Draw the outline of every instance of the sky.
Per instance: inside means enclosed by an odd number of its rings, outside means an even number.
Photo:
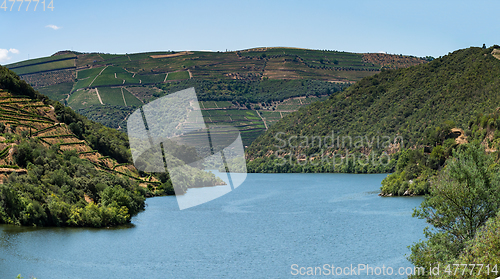
[[[175,50],[203,50],[220,51],[279,46],[335,50],[363,53],[372,52],[439,57],[458,49],[476,46],[500,44],[498,12],[500,8],[500,1],[417,0],[380,1],[376,0],[312,1],[263,1],[259,0],[245,1],[195,1],[191,0],[173,1],[143,0],[99,1],[45,0],[45,12],[41,1],[34,12],[35,2],[12,2],[8,0],[0,0],[7,2],[0,9],[0,65],[51,55],[62,50],[71,50],[83,52],[128,53]],[[54,9],[48,8],[50,1]]]

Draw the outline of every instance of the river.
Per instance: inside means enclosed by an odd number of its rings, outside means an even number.
[[[423,237],[424,221],[411,217],[412,210],[421,203],[422,197],[400,197],[384,198],[378,196],[380,182],[387,174],[248,174],[246,181],[240,186],[227,194],[210,202],[180,211],[174,196],[148,198],[146,210],[132,218],[131,224],[114,228],[95,229],[89,228],[31,228],[0,225],[0,278],[14,278],[20,273],[25,279],[33,276],[39,279],[48,278],[296,278],[295,274],[306,273],[309,266],[325,275],[334,267],[391,267],[395,275],[399,267],[411,267],[405,256],[410,253],[408,246]],[[405,276],[394,275],[383,278],[405,278]],[[367,274],[355,269],[356,274]],[[353,277],[340,275],[334,278]]]

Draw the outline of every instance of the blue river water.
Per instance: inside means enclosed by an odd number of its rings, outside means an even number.
[[[361,266],[376,268],[391,267],[395,274],[383,278],[406,278],[396,273],[400,267],[412,267],[405,257],[411,252],[407,247],[423,237],[424,221],[411,217],[413,208],[418,207],[423,199],[419,197],[400,197],[384,198],[378,196],[380,183],[386,174],[361,175],[357,174],[248,174],[246,181],[240,186],[227,194],[210,202],[180,211],[175,196],[148,198],[146,210],[132,218],[131,224],[115,228],[94,229],[88,228],[31,228],[0,225],[0,278],[15,278],[19,273],[25,278],[35,277],[39,279],[48,278],[296,278],[307,272],[307,268],[315,269],[317,277],[353,278],[345,275],[331,276],[331,268]],[[356,269],[356,276],[367,278],[374,278]]]

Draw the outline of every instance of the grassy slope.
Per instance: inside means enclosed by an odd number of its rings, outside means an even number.
[[[298,104],[286,102],[287,98],[307,95],[330,94],[323,90],[328,87],[332,93],[341,87],[324,81],[338,81],[351,82],[375,73],[382,67],[386,67],[384,61],[390,58],[395,67],[423,63],[424,60],[412,57],[404,57],[404,63],[397,64],[401,58],[394,56],[383,57],[375,61],[367,60],[366,55],[342,52],[283,48],[265,48],[233,52],[185,52],[177,53],[163,52],[120,55],[92,53],[88,54],[78,54],[76,60],[66,60],[76,64],[77,70],[76,79],[70,90],[68,84],[60,85],[55,77],[52,81],[57,84],[44,87],[42,91],[55,100],[64,100],[66,94],[70,94],[67,105],[79,110],[90,118],[103,121],[102,114],[93,91],[79,89],[98,87],[102,99],[105,104],[123,106],[123,111],[128,111],[119,96],[118,91],[109,86],[122,87],[139,86],[143,84],[156,83],[168,93],[173,88],[180,88],[186,85],[195,85],[200,100],[232,101],[230,105],[247,109],[239,104],[244,103],[248,108],[263,107],[271,111],[275,109],[282,110],[283,114],[266,115],[265,120],[269,127],[288,111],[293,111],[307,103]],[[244,123],[235,123],[243,129],[244,141],[248,144],[265,130],[264,122],[259,117],[255,120],[244,119]],[[65,54],[48,58],[26,61],[11,66],[24,66],[18,69],[25,72],[34,67],[40,70],[54,69],[57,62],[33,65],[33,63],[46,62],[58,58],[68,57],[74,54]],[[134,96],[124,89],[124,96],[128,107],[143,105],[136,97],[143,98],[139,95]],[[304,80],[323,80],[322,84],[313,84]],[[124,125],[104,121],[108,125],[115,127]],[[226,123],[231,117],[222,117],[219,122]],[[153,93],[148,102],[162,95]],[[31,75],[32,80],[36,81],[37,75]],[[188,69],[195,79],[190,79]],[[45,79],[44,75],[39,75],[39,79]],[[277,104],[278,100],[286,103]],[[206,85],[202,81],[210,81]],[[121,116],[117,121],[122,122]]]
[[[14,68],[13,72],[17,73],[18,72],[14,69],[20,69],[25,67],[29,67],[34,64],[49,64],[53,61],[62,59],[67,58],[71,58],[76,57],[76,55],[72,53],[67,53],[69,54],[57,55],[53,56],[34,59],[32,59],[6,65],[6,67],[10,68]],[[48,69],[52,66],[48,65],[47,67]],[[68,61],[72,61],[74,60],[70,60]]]
[[[123,99],[122,93],[122,89],[120,88],[102,88],[98,91],[104,104],[114,105],[123,106],[125,105]]]
[[[73,93],[70,97],[68,101],[68,106],[76,110],[87,107],[92,105],[96,105],[100,104],[99,100],[96,94],[95,90],[81,90]]]
[[[20,75],[34,73],[42,71],[46,71],[62,69],[75,67],[74,64],[74,60],[70,59],[70,60],[55,61],[53,62],[35,65],[27,66],[22,67],[13,69],[13,71]]]
[[[6,67],[18,67],[13,70],[20,74],[46,70],[54,70],[75,65],[79,69],[77,78],[81,80],[98,74],[92,69],[104,66],[112,66],[105,71],[103,78],[99,77],[95,85],[120,85],[111,79],[115,72],[130,84],[143,79],[143,83],[156,82],[163,82],[166,74],[170,72],[168,80],[176,80],[189,78],[185,70],[189,68],[195,78],[207,79],[228,78],[258,80],[263,77],[283,79],[306,78],[325,80],[355,81],[365,76],[371,75],[390,64],[384,62],[390,61],[391,67],[405,67],[425,62],[421,59],[407,56],[402,57],[389,55],[376,59],[369,59],[367,55],[342,52],[284,48],[263,48],[246,50],[235,52],[201,52],[171,53],[167,52],[153,53],[144,53],[125,55],[100,54],[94,53],[78,55],[76,60],[70,60],[34,65],[43,62],[49,62],[56,59],[76,56],[72,53],[30,60],[8,65]],[[87,82],[82,82],[74,86],[75,89],[87,87]],[[125,68],[129,74],[134,72],[137,76],[133,78],[124,72]],[[157,58],[153,55],[164,55]]]
[[[342,92],[335,94],[326,101],[316,103],[293,114],[279,122],[254,142],[248,150],[248,156],[250,160],[263,157],[268,151],[277,149],[274,145],[281,143],[273,138],[276,133],[283,132],[290,136],[294,135],[323,136],[333,132],[341,135],[367,135],[371,137],[377,135],[402,135],[406,146],[410,146],[417,143],[424,138],[424,134],[427,128],[436,126],[447,120],[452,120],[460,127],[464,128],[470,118],[480,112],[487,112],[496,108],[500,102],[500,61],[491,55],[492,49],[470,48],[456,51],[449,55],[435,60],[429,63],[405,69],[386,71],[371,77],[366,78]],[[293,152],[314,152],[313,148],[291,150]]]
[[[48,96],[50,99],[58,101],[62,101],[67,98],[69,93],[73,87],[73,83],[67,82],[68,83],[63,83],[52,85],[46,87],[40,88],[37,90],[42,94]]]
[[[207,109],[206,115],[211,116],[206,121],[226,124],[230,124],[237,127],[242,133],[242,138],[245,145],[249,146],[251,142],[266,130],[263,121],[254,110],[257,106],[260,107],[262,112],[269,111],[267,112],[277,111],[282,104],[288,104],[290,98],[301,96],[309,96],[313,99],[318,99],[317,97],[330,94],[341,90],[345,85],[333,83],[317,81],[310,81],[292,80],[288,81],[278,80],[250,81],[235,80],[217,81],[190,79],[186,81],[173,84],[169,82],[161,87],[165,92],[156,96],[160,97],[166,94],[187,88],[192,87],[196,88],[198,100],[203,101],[203,108]],[[221,101],[229,99],[234,113],[240,110],[242,114],[249,114],[250,117],[240,117],[234,118],[228,114],[223,113],[214,118],[211,117],[212,113],[216,114],[221,111],[214,111],[209,109],[220,108],[219,105],[229,106],[229,101]],[[272,120],[267,126],[273,123]],[[220,100],[218,101],[208,101],[210,100]],[[298,109],[296,105],[294,109]],[[311,102],[307,101],[306,104]]]

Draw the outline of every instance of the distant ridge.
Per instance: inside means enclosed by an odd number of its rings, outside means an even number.
[[[373,76],[365,78],[343,91],[332,95],[328,100],[314,103],[291,114],[274,125],[269,130],[254,141],[247,151],[249,169],[258,172],[279,172],[288,170],[274,166],[277,161],[272,157],[282,143],[274,137],[279,133],[282,140],[294,136],[326,136],[334,132],[336,136],[365,137],[370,138],[380,136],[403,137],[403,144],[384,150],[392,153],[404,147],[410,147],[421,144],[432,129],[446,121],[468,133],[468,121],[480,113],[492,113],[500,104],[500,61],[492,55],[493,50],[500,47],[494,46],[487,49],[475,47],[459,50],[425,64],[403,69],[387,70]],[[308,146],[284,149],[282,153],[296,155],[329,154],[337,149],[321,150],[314,146]],[[351,152],[360,152],[368,154],[376,148],[356,148]],[[350,171],[365,172],[378,170],[353,167]],[[303,169],[298,167],[294,171],[328,171],[313,168]]]
[[[74,109],[91,119],[113,128],[126,130],[126,118],[137,107],[175,90],[180,90],[196,86],[200,101],[206,102],[207,107],[215,106],[213,102],[226,102],[219,108],[228,108],[219,112],[207,112],[208,121],[212,123],[232,124],[242,129],[243,142],[248,146],[260,134],[289,113],[340,90],[358,81],[364,77],[379,73],[382,69],[403,68],[429,62],[425,59],[409,56],[373,54],[363,54],[326,50],[313,50],[290,47],[260,47],[251,49],[223,52],[193,51],[160,51],[128,54],[86,53],[65,50],[48,57],[34,59],[6,65],[41,93]],[[292,100],[299,97],[309,97],[302,102]],[[263,110],[258,115],[256,110]]]

